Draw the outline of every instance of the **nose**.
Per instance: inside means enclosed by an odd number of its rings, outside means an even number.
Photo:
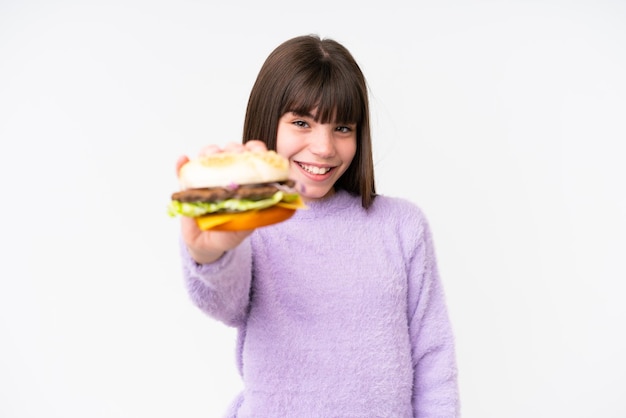
[[[332,158],[335,154],[334,137],[332,128],[324,126],[323,128],[321,127],[312,134],[310,138],[309,148],[312,153],[322,158]]]

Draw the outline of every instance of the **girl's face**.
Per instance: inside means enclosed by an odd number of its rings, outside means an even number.
[[[356,124],[343,125],[332,123],[324,124],[315,122],[314,113],[303,115],[288,112],[281,117],[278,124],[277,139],[277,153],[288,159],[290,164],[290,178],[296,181],[301,188],[301,196],[305,202],[326,197],[334,193],[334,184],[348,168],[356,153]]]

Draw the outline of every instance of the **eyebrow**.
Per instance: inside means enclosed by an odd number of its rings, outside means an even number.
[[[304,113],[291,110],[293,111],[289,111],[293,114],[300,117],[308,117],[314,119],[315,119],[315,117],[312,113],[308,112]]]

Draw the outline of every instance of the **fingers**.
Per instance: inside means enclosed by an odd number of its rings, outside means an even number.
[[[199,156],[208,155],[214,154],[222,151],[222,150],[218,145],[214,144],[210,144],[202,148],[199,153]]]
[[[181,217],[181,221],[182,235],[190,255],[199,264],[207,264],[215,261],[222,256],[224,252],[232,249],[239,245],[243,240],[253,232],[253,230],[241,231],[206,231],[200,230],[195,219],[188,217]]]
[[[202,148],[199,153],[200,156],[213,154],[221,152],[235,152],[254,151],[252,152],[261,151],[267,151],[267,146],[263,141],[257,140],[248,140],[245,144],[233,142],[230,142],[221,147],[219,145],[213,144],[208,145]]]
[[[189,159],[188,157],[183,155],[179,157],[176,163],[176,174],[178,175],[180,171],[181,167],[189,161]]]
[[[250,151],[259,151],[264,152],[262,151],[267,151],[267,147],[265,143],[259,140],[249,140],[249,141],[245,143],[245,148]]]
[[[232,142],[231,143],[227,143],[223,148],[224,153],[225,152],[234,152],[238,153],[243,152],[246,150],[244,145],[240,143],[236,143]]]
[[[201,232],[198,227],[195,219],[190,217],[182,216],[181,219],[181,226],[184,238],[186,238],[186,241],[193,241]]]

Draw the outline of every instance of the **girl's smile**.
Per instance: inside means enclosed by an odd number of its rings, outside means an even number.
[[[333,167],[324,166],[318,165],[310,165],[295,161],[296,164],[301,167],[304,172],[312,178],[316,180],[320,180],[332,170],[335,168]]]

